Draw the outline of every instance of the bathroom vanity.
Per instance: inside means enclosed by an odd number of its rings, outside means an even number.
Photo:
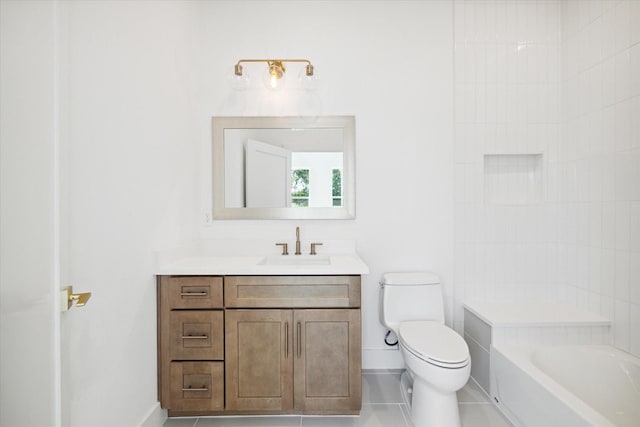
[[[351,263],[340,257],[318,259],[289,256],[279,265],[275,259],[225,259],[203,258],[187,260],[164,269],[157,278],[158,314],[158,390],[161,406],[169,410],[169,416],[255,414],[359,414],[361,406],[361,366],[360,273],[369,271],[356,255]]]

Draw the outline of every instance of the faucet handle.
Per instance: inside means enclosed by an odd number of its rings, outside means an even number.
[[[310,255],[316,255],[316,246],[323,245],[323,243],[315,242],[316,243],[311,243],[311,246]]]
[[[277,246],[282,246],[282,251],[281,255],[288,255],[288,244],[286,243],[276,243]]]

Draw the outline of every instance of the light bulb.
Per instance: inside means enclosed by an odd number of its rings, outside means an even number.
[[[283,64],[279,61],[271,61],[268,63],[268,67],[265,71],[263,77],[263,81],[266,87],[271,90],[275,90],[279,89],[284,85],[285,79],[285,69]]]
[[[313,91],[319,88],[320,82],[318,78],[315,73],[310,75],[304,67],[299,71],[298,78],[299,82],[302,89],[308,91]]]
[[[247,75],[237,75],[233,74],[229,79],[229,83],[231,87],[235,90],[245,90],[249,88],[251,81]]]

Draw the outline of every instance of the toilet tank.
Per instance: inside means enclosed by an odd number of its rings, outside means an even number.
[[[399,324],[404,321],[415,320],[433,320],[444,323],[444,313],[442,287],[438,276],[429,272],[403,272],[399,273],[384,273],[381,280],[380,319],[385,326],[397,334]]]

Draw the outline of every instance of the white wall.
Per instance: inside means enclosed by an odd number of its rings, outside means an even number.
[[[430,269],[441,275],[447,290],[449,308],[452,300],[452,92],[453,88],[452,3],[447,1],[352,1],[259,2],[218,1],[198,3],[200,98],[197,127],[200,147],[202,216],[210,207],[210,116],[237,113],[228,103],[231,90],[228,81],[233,72],[233,66],[240,58],[310,58],[323,85],[318,91],[325,115],[347,114],[356,116],[357,186],[356,220],[345,221],[215,221],[201,232],[203,238],[246,238],[255,237],[294,242],[296,225],[301,227],[302,238],[315,240],[356,239],[359,252],[372,271],[363,281],[363,326],[364,368],[401,366],[401,358],[396,350],[387,351],[383,340],[385,331],[378,320],[378,281],[384,271]],[[265,115],[279,113],[282,105],[297,105],[296,100],[286,99],[276,105],[265,102],[256,93],[255,105],[244,106]],[[296,97],[290,91],[281,96]]]

